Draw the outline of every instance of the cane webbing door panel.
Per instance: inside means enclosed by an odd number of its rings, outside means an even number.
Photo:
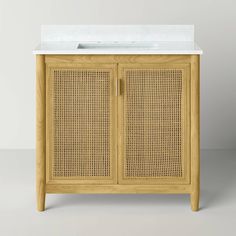
[[[117,65],[113,64],[52,64],[47,64],[46,73],[47,73],[46,94],[46,135],[47,145],[46,149],[47,179],[48,183],[53,183],[104,184],[116,183],[117,170],[116,161],[116,122],[116,86]]]
[[[120,96],[118,102],[119,119],[118,120],[119,144],[119,161],[118,182],[124,184],[173,184],[171,183],[185,184],[190,183],[190,64],[119,64]]]

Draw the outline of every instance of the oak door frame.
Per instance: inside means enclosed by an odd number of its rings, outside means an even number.
[[[118,77],[120,81],[121,86],[120,90],[120,95],[118,98],[118,147],[118,183],[121,184],[153,184],[157,185],[170,184],[190,184],[191,170],[191,120],[190,94],[191,84],[191,67],[189,63],[180,63],[176,64],[171,62],[169,63],[120,63],[118,66]],[[173,178],[168,177],[166,178],[161,177],[151,178],[140,178],[134,179],[130,178],[125,178],[124,173],[124,161],[125,157],[124,150],[125,142],[124,138],[123,129],[125,123],[124,118],[124,98],[123,94],[125,93],[125,70],[134,69],[146,69],[181,69],[183,72],[183,79],[182,83],[183,87],[182,94],[184,102],[184,135],[183,140],[184,144],[183,157],[183,165],[184,173],[183,177]]]
[[[46,183],[49,184],[117,184],[117,159],[116,155],[117,151],[117,142],[116,138],[117,128],[117,98],[116,94],[117,74],[117,65],[113,63],[114,64],[91,63],[46,63]],[[110,114],[111,123],[110,132],[110,147],[111,163],[110,161],[111,169],[111,174],[110,178],[89,178],[63,177],[53,177],[52,172],[52,150],[53,146],[52,143],[53,137],[52,126],[53,128],[52,119],[52,109],[50,93],[50,84],[53,77],[53,73],[52,75],[54,69],[64,69],[68,70],[73,69],[105,69],[111,71],[111,90],[110,94],[111,98],[110,107],[111,107]]]

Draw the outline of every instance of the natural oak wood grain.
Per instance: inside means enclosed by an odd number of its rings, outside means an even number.
[[[52,184],[48,184],[47,183],[46,188],[47,193],[92,193],[97,194],[95,193],[104,194],[109,193],[136,194],[144,194],[144,193],[148,194],[148,193],[152,194],[159,193],[167,194],[188,193],[188,195],[191,191],[191,186],[189,185],[119,185],[121,184],[115,185],[71,185],[67,184],[65,185],[61,184],[56,185]]]
[[[199,208],[200,182],[200,108],[199,95],[200,91],[199,83],[200,79],[199,70],[200,55],[44,55],[37,55],[36,60],[36,129],[37,133],[36,138],[36,167],[37,207],[39,211],[45,210],[45,193],[52,193],[124,193],[141,194],[143,193],[190,194],[191,198],[191,209],[196,212]],[[180,112],[184,112],[184,143],[185,147],[183,151],[184,160],[182,164],[185,170],[183,179],[175,181],[161,178],[157,180],[150,179],[146,181],[122,182],[123,174],[121,170],[124,163],[122,162],[124,147],[123,143],[124,139],[121,130],[124,124],[123,109],[125,85],[124,80],[125,80],[123,71],[125,67],[130,68],[134,67],[147,68],[153,67],[160,68],[182,68],[184,81],[183,85],[183,99],[184,109]],[[105,181],[94,181],[93,177],[85,179],[73,178],[60,176],[55,179],[52,175],[52,169],[50,151],[52,144],[49,137],[53,138],[52,133],[50,119],[51,107],[49,101],[50,78],[52,77],[52,71],[56,68],[96,68],[110,68],[112,71],[111,108],[112,107],[110,129],[112,132],[110,137],[113,163],[112,168],[113,174],[111,180]],[[70,166],[70,162],[65,165]]]
[[[37,203],[37,207],[38,211],[44,211],[45,207],[45,187],[46,173],[45,169],[46,169],[45,163],[46,155],[46,141],[45,137],[46,127],[45,128],[46,122],[46,111],[45,88],[46,85],[45,80],[45,63],[43,55],[37,55],[36,58],[36,181]]]
[[[191,63],[191,56],[187,55],[46,55],[45,58],[46,63],[100,63],[151,63]]]
[[[191,203],[191,207],[193,211],[197,211],[199,208],[200,185],[200,88],[199,67],[200,59],[198,55],[193,55],[192,57],[191,70],[191,162],[191,176],[192,182]]]
[[[190,64],[175,63],[118,63],[118,75],[122,83],[121,95],[118,98],[118,145],[119,149],[118,166],[119,183],[122,184],[178,184],[190,184],[190,128],[190,73]],[[160,120],[151,121],[146,127],[142,126],[140,114],[140,111],[136,112],[138,117],[139,115],[138,122],[133,115],[129,119],[125,117],[125,105],[129,99],[132,99],[132,106],[130,109],[134,106],[140,107],[140,101],[147,95],[149,103],[145,103],[148,107],[154,103],[156,104],[156,110],[160,101],[157,88],[155,88],[155,93],[158,97],[153,95],[153,91],[149,91],[145,92],[145,89],[136,91],[134,90],[145,85],[144,81],[151,78],[148,78],[149,74],[147,72],[145,79],[142,73],[146,71],[176,71],[181,71],[181,105],[180,112],[182,113],[181,118],[181,141],[182,152],[180,158],[181,160],[183,173],[179,176],[175,176],[170,169],[168,174],[173,174],[172,178],[169,176],[165,177],[161,176],[152,177],[147,175],[146,177],[131,178],[126,175],[124,170],[126,165],[126,153],[125,149],[126,145],[125,133],[128,128],[132,138],[132,143],[139,142],[140,138],[134,134],[137,133],[132,129],[132,125],[127,126],[125,122],[132,122],[139,125],[139,129],[148,129],[148,125],[154,128]],[[133,85],[142,78],[141,82],[139,86],[127,88],[126,85],[128,79],[126,74],[133,71],[139,71],[139,73],[133,81]],[[156,142],[150,141],[150,149],[151,149],[157,152]],[[166,105],[166,108],[169,115],[176,112],[173,108]],[[139,93],[143,98],[134,101],[134,95],[139,97]],[[172,150],[177,147],[168,143],[168,148]],[[132,97],[128,98],[124,95],[128,93],[132,93]],[[156,140],[161,139],[156,137],[158,134],[158,130],[153,136]],[[148,137],[148,132],[143,132],[147,135],[141,137],[142,140]],[[131,156],[137,156],[136,151],[132,152]],[[147,112],[146,107],[142,107],[143,112]],[[163,87],[161,92],[167,92]],[[163,155],[168,155],[168,153],[164,151]],[[171,96],[171,94],[166,94],[166,96]],[[174,125],[172,123],[172,129],[174,129]],[[157,76],[156,81],[160,80]],[[166,135],[171,135],[171,133],[167,133]],[[167,76],[164,80],[168,80]],[[143,155],[141,159],[145,159]],[[146,156],[146,158],[150,158],[150,156]],[[138,166],[135,162],[134,165]],[[132,112],[131,110],[126,112]],[[161,161],[159,158],[159,164]],[[167,163],[163,163],[164,166]],[[148,170],[146,169],[146,175]],[[154,86],[157,85],[155,82]],[[164,121],[162,124],[167,122]],[[134,91],[127,91],[132,90]]]
[[[117,64],[87,63],[47,63],[46,84],[46,115],[46,168],[47,174],[46,183],[63,184],[117,184],[117,159],[116,155],[117,151],[117,143],[116,139],[117,129],[117,99],[116,92],[117,70]],[[94,106],[94,100],[92,102],[85,96],[96,96],[97,99],[103,95],[104,91],[98,89],[105,85],[99,74],[90,78],[89,78],[82,74],[87,71],[102,71],[109,74],[109,100],[103,100],[103,104],[97,104],[101,106],[109,106],[109,124],[107,121],[107,125],[110,125],[109,130],[108,140],[106,141],[110,147],[109,155],[110,163],[109,165],[105,163],[100,169],[107,168],[110,170],[109,176],[96,176],[96,174],[83,176],[63,176],[63,174],[56,176],[53,173],[55,169],[55,160],[58,154],[54,151],[55,143],[55,133],[58,127],[55,127],[59,124],[63,128],[60,132],[60,139],[64,140],[60,144],[68,151],[68,146],[72,146],[69,148],[78,148],[78,153],[73,152],[73,154],[65,154],[61,166],[62,171],[73,167],[70,164],[72,159],[79,159],[80,161],[86,157],[80,153],[89,152],[94,152],[89,147],[91,140],[91,135],[89,140],[85,139],[80,141],[84,142],[88,146],[82,145],[74,145],[79,140],[75,133],[83,133],[85,138],[88,132],[93,132],[92,127],[93,124],[89,123],[88,129],[84,131],[84,127],[78,126],[77,121],[80,119],[84,121],[84,113],[92,115],[91,108],[96,109]],[[55,85],[62,81],[63,79],[65,85],[65,79],[71,85],[70,81],[74,81],[73,85],[80,93],[76,93],[74,101],[71,100],[71,93],[75,93],[73,87],[69,87],[70,91],[70,95],[65,96],[64,91],[68,90],[68,86],[65,86],[63,92],[56,90]],[[67,112],[67,119],[70,119],[70,122],[64,119],[64,116],[60,116],[55,117],[55,104],[59,102],[63,108],[63,115]],[[78,88],[78,81],[81,81],[81,78],[91,86],[91,83],[96,84],[97,88],[96,90],[82,87],[83,88]],[[98,127],[96,125],[96,135],[92,136],[96,138],[96,142],[97,144],[100,138],[105,139],[98,131]],[[69,73],[73,71],[80,71],[82,78],[78,77],[75,78]],[[91,160],[87,161],[87,165],[97,161],[94,157],[88,153],[87,158]],[[75,102],[75,100],[80,101],[86,100],[86,106],[83,102],[83,109],[78,111],[79,104]],[[58,73],[68,72],[66,76],[62,76],[55,78],[55,71]],[[73,146],[66,141],[66,146],[63,142],[69,138],[70,137],[70,142],[74,142]],[[95,117],[94,122],[97,119],[101,119],[102,115]],[[53,96],[57,91],[57,99]],[[70,118],[76,115],[76,119]],[[71,159],[67,163],[66,158]],[[72,125],[71,119],[75,127],[70,126]],[[72,139],[71,133],[75,134]],[[69,110],[65,108],[70,106],[71,106]],[[96,173],[96,169],[93,169],[94,173]],[[57,113],[60,107],[57,107]],[[98,112],[102,113],[102,109]],[[84,151],[81,147],[85,147]],[[97,149],[99,147],[94,145]],[[68,133],[69,128],[70,128],[70,132]],[[59,85],[61,88],[62,84]]]

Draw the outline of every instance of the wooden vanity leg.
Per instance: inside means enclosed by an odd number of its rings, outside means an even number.
[[[44,211],[45,207],[45,193],[46,173],[45,169],[46,155],[46,99],[45,97],[46,95],[45,90],[46,92],[45,64],[44,55],[37,55],[36,58],[36,183],[37,203],[37,207],[38,211]]]
[[[191,207],[193,211],[198,211],[199,207],[200,185],[200,87],[199,66],[200,60],[199,55],[192,55],[191,62],[191,184],[192,188],[191,195]]]

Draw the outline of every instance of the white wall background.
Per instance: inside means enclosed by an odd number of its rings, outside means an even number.
[[[196,28],[196,40],[204,51],[201,63],[201,144],[202,148],[225,149],[235,148],[236,144],[236,69],[235,57],[236,53],[236,1],[231,0],[134,0],[38,0],[0,0],[0,120],[0,149],[27,148],[34,148],[35,144],[35,64],[34,57],[31,52],[40,39],[40,24],[47,24],[194,24]]]

